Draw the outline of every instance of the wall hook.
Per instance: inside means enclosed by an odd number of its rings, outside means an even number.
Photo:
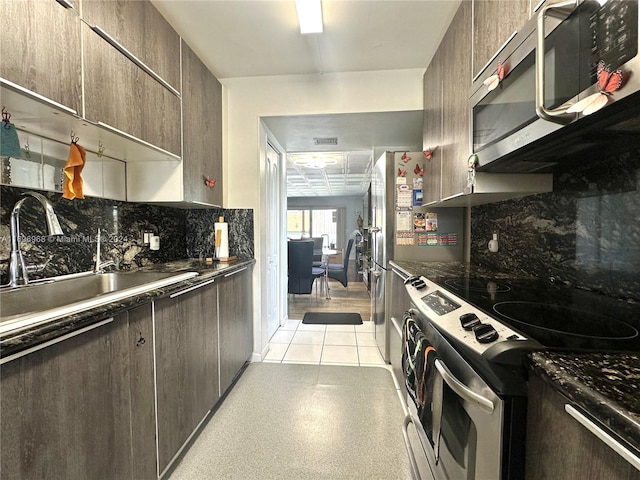
[[[11,114],[7,111],[5,106],[3,106],[2,109],[1,114],[2,112],[2,122],[4,122],[4,124],[5,128],[9,128],[9,123],[11,116]]]

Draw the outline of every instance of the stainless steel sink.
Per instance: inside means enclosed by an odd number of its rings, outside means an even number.
[[[0,335],[87,310],[185,280],[196,276],[197,272],[168,273],[158,272],[118,272],[114,273],[102,273],[38,284],[33,284],[0,291]]]

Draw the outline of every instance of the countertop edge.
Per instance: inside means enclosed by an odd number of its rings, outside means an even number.
[[[594,363],[606,358],[624,359],[625,354],[586,354],[567,352],[532,352],[527,357],[528,363],[533,373],[539,376],[561,394],[590,417],[604,430],[623,440],[640,456],[640,414],[631,411],[611,396],[607,396],[590,387],[585,380],[581,378],[579,370],[580,366],[572,369],[564,359],[574,358],[576,362],[588,363],[587,357]]]
[[[143,293],[110,304],[97,307],[78,313],[49,321],[12,333],[5,334],[0,340],[0,358],[4,364],[15,356],[25,351],[47,343],[76,331],[90,326],[134,308],[139,307],[168,296],[174,293],[199,284],[214,278],[223,276],[245,267],[253,265],[257,261],[253,259],[241,259],[231,263],[207,265],[191,259],[181,261],[142,267],[139,271],[168,271],[177,273],[191,271],[196,271],[198,275],[180,282]]]

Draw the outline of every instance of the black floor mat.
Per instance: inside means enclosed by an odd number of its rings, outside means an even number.
[[[355,325],[363,323],[360,313],[335,313],[313,312],[306,312],[301,323],[308,324],[334,324]]]

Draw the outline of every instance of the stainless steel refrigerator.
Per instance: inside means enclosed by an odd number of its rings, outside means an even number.
[[[375,163],[372,175],[371,198],[372,225],[370,231],[372,245],[371,286],[371,318],[374,323],[376,343],[385,361],[389,363],[389,334],[390,322],[386,316],[385,299],[387,276],[393,274],[388,267],[388,261],[463,261],[463,248],[464,208],[435,208],[422,206],[423,190],[423,172],[426,159],[423,152],[385,152]]]

